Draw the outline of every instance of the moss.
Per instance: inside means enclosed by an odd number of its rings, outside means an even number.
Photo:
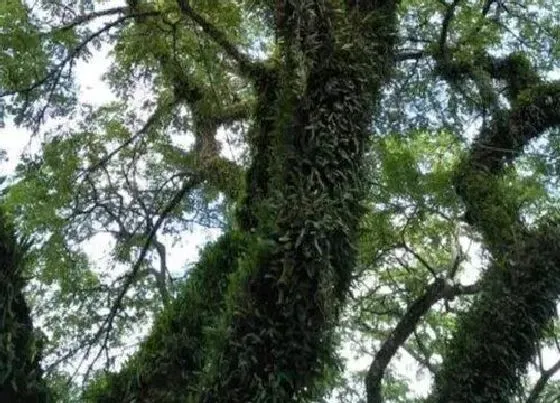
[[[306,10],[312,16],[301,15],[302,21],[310,17],[316,31],[308,33],[311,38],[302,38],[304,56],[321,63],[311,63],[306,76],[304,92],[298,96],[295,107],[287,107],[291,119],[282,122],[277,116],[273,140],[276,164],[269,182],[275,185],[266,202],[275,207],[275,222],[270,231],[262,232],[266,247],[243,263],[234,288],[229,291],[228,309],[222,320],[220,343],[214,347],[215,353],[202,387],[204,391],[198,402],[261,402],[308,401],[322,394],[321,377],[334,365],[333,348],[333,331],[354,265],[355,253],[353,245],[362,211],[361,207],[364,151],[369,135],[370,118],[381,80],[371,72],[378,66],[370,62],[377,59],[381,65],[390,54],[384,48],[383,57],[378,54],[379,49],[369,47],[353,29],[347,27],[346,41],[335,41],[323,10]],[[285,88],[280,81],[278,99],[292,99],[293,88]],[[345,46],[351,40],[356,47]],[[318,41],[311,47],[310,39]]]
[[[519,377],[525,370],[527,364],[537,351],[538,340],[542,338],[550,322],[555,316],[556,299],[560,292],[560,226],[554,223],[543,226],[519,239],[511,249],[509,258],[494,261],[482,281],[484,286],[481,294],[475,301],[472,309],[460,319],[456,333],[445,358],[443,368],[436,378],[434,402],[448,403],[459,402],[509,402],[519,389]]]

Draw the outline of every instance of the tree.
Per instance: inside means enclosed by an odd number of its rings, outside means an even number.
[[[26,243],[17,240],[12,227],[1,213],[0,218],[0,281],[1,297],[0,310],[1,314],[0,329],[0,397],[3,401],[22,402],[46,402],[48,398],[48,392],[42,379],[41,360],[41,347],[40,338],[34,331],[28,306],[24,298],[22,290],[25,282],[22,276]]]
[[[50,132],[39,155],[24,159],[4,199],[7,207],[22,234],[38,236],[42,246],[31,251],[30,273],[38,280],[36,290],[52,287],[42,298],[63,309],[51,321],[52,368],[79,355],[95,355],[83,377],[89,380],[93,366],[105,352],[108,369],[134,319],[147,323],[155,315],[152,331],[120,371],[97,373],[81,398],[87,401],[198,401],[203,402],[316,401],[337,385],[341,396],[352,391],[339,375],[338,341],[346,336],[377,342],[366,374],[361,374],[368,402],[408,401],[401,377],[389,365],[402,350],[435,375],[428,402],[506,402],[525,393],[529,402],[553,390],[554,365],[530,387],[524,373],[539,351],[539,343],[550,344],[558,332],[552,327],[560,284],[557,276],[559,241],[555,194],[550,186],[557,149],[553,134],[560,121],[558,83],[545,76],[559,64],[557,5],[487,1],[344,1],[334,0],[213,2],[187,1],[130,2],[125,6],[98,8],[96,2],[84,2],[79,11],[73,3],[42,2],[49,18],[14,0],[0,8],[0,25],[8,28],[0,78],[7,109],[19,123],[38,131],[47,116],[77,115],[77,124]],[[106,76],[119,100],[97,108],[77,103],[72,71],[76,61],[100,44],[111,45],[114,62]],[[174,279],[167,268],[165,234],[178,238],[193,219],[207,226],[220,216],[223,236],[208,246],[184,280]],[[84,254],[80,244],[101,231],[115,236],[114,257],[124,268],[122,276],[105,279]],[[478,241],[489,257],[478,280],[468,285],[460,281],[468,255],[462,247],[464,238]],[[234,161],[221,154],[218,133],[238,133],[248,149],[248,161]],[[548,134],[549,142],[535,157],[524,153],[532,142]],[[130,100],[143,83],[152,93],[140,107]],[[194,142],[191,148],[176,145],[177,133],[191,132]],[[479,132],[470,143],[464,131],[474,121]],[[61,316],[74,330],[52,326]]]

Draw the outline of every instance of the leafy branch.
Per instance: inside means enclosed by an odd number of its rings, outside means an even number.
[[[218,44],[233,60],[237,62],[240,72],[250,78],[257,79],[261,77],[263,72],[263,65],[251,60],[247,55],[243,53],[228,39],[226,34],[219,29],[191,7],[188,0],[176,0],[182,13],[200,26],[204,32]]]
[[[110,30],[112,28],[122,24],[128,20],[136,16],[133,14],[128,14],[120,17],[113,21],[106,24],[102,27],[89,35],[70,51],[66,57],[53,68],[42,78],[34,82],[27,87],[4,91],[0,91],[0,97],[12,96],[18,93],[28,93],[33,91],[52,79],[71,62],[80,55],[80,54],[91,42]]]
[[[152,114],[146,121],[143,127],[133,135],[128,138],[121,144],[102,158],[96,163],[91,165],[84,170],[80,172],[80,176],[85,175],[86,178],[92,173],[101,167],[105,166],[111,159],[124,149],[147,134],[148,131],[160,121],[163,116],[168,113],[180,102],[175,98],[163,105],[159,105]]]

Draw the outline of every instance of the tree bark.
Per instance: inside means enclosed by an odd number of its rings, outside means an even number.
[[[333,11],[338,2],[325,0],[306,0],[298,6],[283,7],[282,24],[292,24],[290,31],[280,26],[275,32],[290,37],[278,44],[281,56],[257,69],[185,2],[179,2],[185,15],[193,19],[236,60],[240,70],[255,86],[257,102],[250,138],[252,161],[247,174],[247,193],[240,206],[237,224],[248,244],[238,256],[220,269],[202,260],[196,271],[204,278],[206,269],[213,273],[213,281],[199,284],[190,279],[180,300],[160,318],[152,334],[123,372],[110,377],[109,387],[97,386],[104,391],[95,401],[110,402],[133,396],[138,401],[182,401],[221,402],[270,402],[305,401],[323,393],[320,383],[322,375],[333,367],[333,331],[341,305],[348,290],[354,264],[357,229],[362,212],[364,170],[363,157],[371,130],[371,121],[381,85],[388,76],[393,58],[397,1],[360,1],[358,6],[350,4],[340,13]],[[211,309],[198,302],[212,298]],[[220,254],[220,246],[213,246],[214,253]],[[221,286],[217,289],[212,288],[215,280]],[[140,377],[136,376],[134,368],[140,368]]]
[[[491,123],[482,129],[468,156],[459,168],[456,178],[456,190],[465,203],[467,221],[479,231],[492,255],[492,261],[481,281],[482,290],[469,311],[459,317],[457,329],[444,358],[441,372],[436,376],[434,392],[429,401],[443,403],[476,402],[509,402],[519,387],[519,378],[534,354],[546,327],[554,316],[556,301],[560,293],[560,226],[557,220],[545,220],[534,228],[527,228],[520,220],[516,195],[509,195],[501,178],[506,164],[522,153],[525,146],[547,129],[560,125],[560,87],[558,83],[546,83],[535,80],[536,75],[522,56],[514,54],[504,60],[488,63],[490,75],[508,84],[511,108],[494,110]]]

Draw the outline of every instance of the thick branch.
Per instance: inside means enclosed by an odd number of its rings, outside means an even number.
[[[560,227],[558,222],[545,223],[531,231],[521,224],[515,198],[504,197],[500,190],[499,181],[505,164],[520,154],[528,143],[546,130],[560,125],[560,85],[556,83],[541,83],[525,60],[515,55],[510,55],[502,65],[491,63],[485,67],[489,76],[498,78],[508,83],[511,109],[495,110],[490,124],[484,128],[472,147],[470,155],[460,167],[456,180],[456,191],[465,203],[467,221],[481,232],[493,256],[493,261],[481,281],[482,291],[470,310],[459,317],[458,327],[445,355],[441,372],[436,376],[434,393],[430,401],[440,403],[476,401],[509,402],[520,386],[518,378],[536,352],[537,342],[543,337],[546,327],[555,314],[556,300],[560,294]]]
[[[549,322],[555,315],[556,299],[560,292],[560,227],[556,224],[543,226],[534,232],[521,237],[507,263],[501,260],[495,261],[487,271],[481,282],[482,291],[468,312],[460,316],[457,329],[444,357],[442,368],[435,381],[434,395],[430,401],[440,403],[476,401],[509,402],[519,388],[519,375],[525,371],[527,364],[536,352],[537,341],[541,339]]]
[[[379,8],[369,21],[358,14],[351,21],[356,25],[348,28],[355,35],[352,50],[338,49],[334,27],[335,10],[333,3],[317,0],[295,11],[300,19],[302,44],[301,48],[310,65],[302,95],[294,96],[293,82],[280,80],[277,92],[284,108],[275,111],[276,127],[262,155],[274,164],[263,164],[268,171],[257,170],[260,175],[274,174],[274,178],[264,178],[265,184],[275,186],[273,196],[264,203],[250,206],[253,211],[273,207],[274,220],[253,221],[267,238],[251,265],[241,290],[243,297],[236,294],[221,349],[214,353],[215,369],[208,384],[203,386],[202,402],[245,402],[262,400],[262,396],[270,396],[279,401],[304,401],[318,392],[315,388],[317,377],[330,359],[332,351],[331,329],[348,289],[355,257],[352,241],[357,234],[361,212],[360,200],[363,196],[359,187],[366,139],[369,135],[373,105],[371,100],[378,98],[381,81],[386,79],[393,60],[392,52],[396,6],[394,1],[378,2]],[[328,161],[340,161],[336,168],[329,166]],[[284,67],[290,72],[289,60]],[[377,24],[378,19],[384,19],[384,24]],[[312,230],[311,223],[320,223]],[[323,203],[325,197],[331,202]]]
[[[416,327],[419,320],[441,297],[445,284],[445,280],[438,278],[432,285],[428,287],[427,291],[409,307],[406,313],[388,338],[383,344],[377,353],[374,360],[370,366],[366,377],[367,403],[382,403],[381,384],[385,371],[390,361],[399,348],[406,340]]]
[[[521,94],[520,99],[509,113],[507,117],[501,116],[496,117],[489,128],[484,129],[473,147],[471,160],[473,165],[478,169],[484,169],[493,174],[499,173],[505,163],[511,161],[516,157],[520,155],[529,142],[539,136],[547,129],[560,125],[560,81],[538,85],[526,90]]]
[[[160,261],[160,270],[155,272],[154,274],[164,305],[168,305],[169,301],[169,293],[167,287],[167,279],[168,273],[166,259],[167,258],[165,245],[161,242],[155,239],[154,239],[153,243],[158,253]]]
[[[512,110],[496,113],[491,123],[483,129],[479,137],[475,142],[469,157],[464,161],[455,178],[455,187],[458,194],[463,200],[466,209],[465,216],[466,221],[475,226],[481,231],[490,248],[507,247],[513,240],[513,234],[523,229],[519,228],[518,206],[497,192],[497,176],[506,164],[522,153],[530,141],[536,138],[546,130],[560,125],[560,83],[556,82],[548,84],[542,84],[523,91],[517,99]]]

